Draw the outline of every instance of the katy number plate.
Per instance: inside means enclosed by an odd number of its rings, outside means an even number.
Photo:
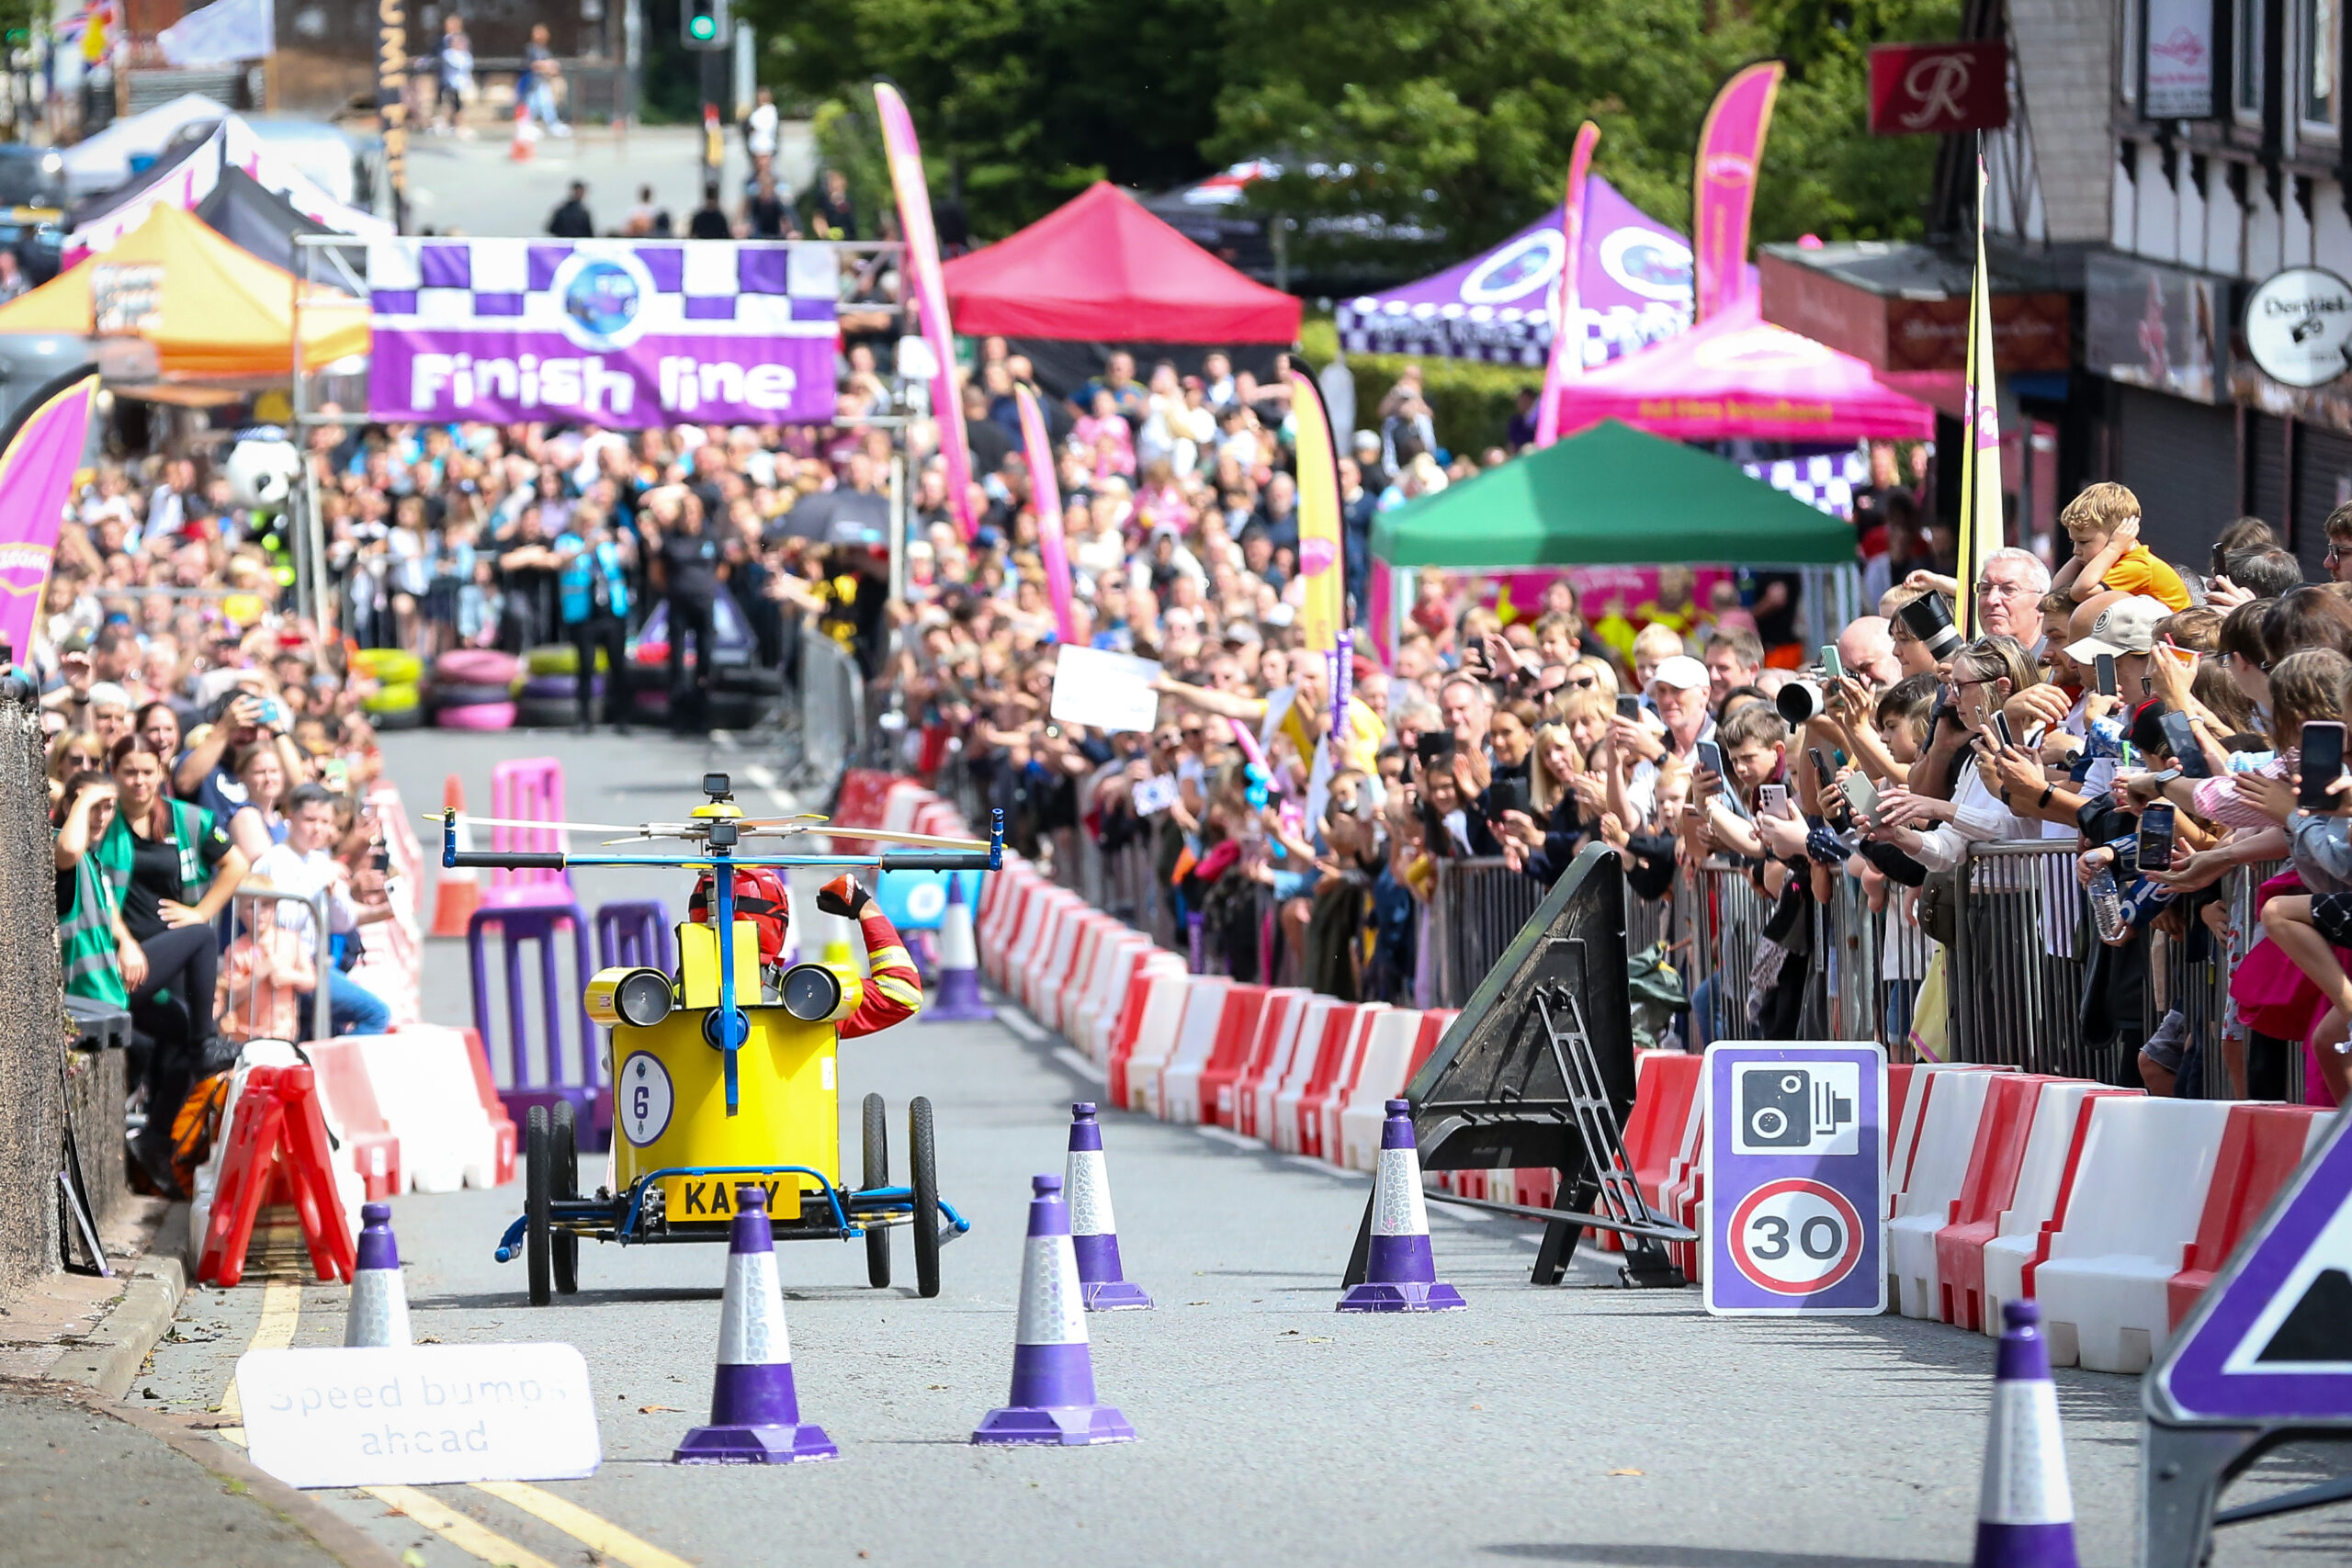
[[[795,1173],[779,1176],[736,1175],[673,1177],[662,1179],[666,1218],[670,1224],[731,1221],[737,1210],[736,1189],[742,1184],[757,1185],[763,1191],[772,1222],[796,1225],[800,1219],[799,1182],[804,1179]]]

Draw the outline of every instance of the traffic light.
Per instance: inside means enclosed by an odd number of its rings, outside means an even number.
[[[731,45],[731,19],[729,0],[682,0],[682,42],[690,50],[714,51],[726,49]]]

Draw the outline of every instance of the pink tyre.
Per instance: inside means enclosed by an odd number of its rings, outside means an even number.
[[[521,671],[520,661],[514,656],[496,649],[462,649],[445,653],[435,661],[434,677],[436,682],[452,684],[512,686]]]
[[[433,723],[438,728],[481,731],[501,731],[512,728],[515,723],[516,706],[512,701],[441,707],[434,711]]]

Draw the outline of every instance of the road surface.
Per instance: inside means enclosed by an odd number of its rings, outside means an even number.
[[[769,1470],[673,1469],[662,1461],[707,1410],[725,1258],[719,1248],[583,1247],[581,1294],[537,1311],[525,1304],[522,1266],[491,1259],[521,1190],[403,1198],[393,1205],[416,1334],[447,1343],[564,1339],[584,1353],[594,1379],[605,1463],[595,1478],[503,1496],[466,1486],[430,1489],[480,1556],[368,1494],[322,1494],[331,1507],[390,1546],[428,1562],[1044,1563],[1060,1555],[1116,1563],[1527,1562],[1690,1568],[1909,1568],[1969,1561],[1990,1383],[1990,1340],[1905,1319],[1710,1320],[1693,1292],[1628,1292],[1589,1262],[1561,1290],[1528,1286],[1532,1228],[1431,1212],[1440,1270],[1469,1296],[1469,1311],[1430,1317],[1340,1317],[1331,1308],[1368,1183],[1212,1134],[1112,1114],[1103,1122],[1127,1268],[1159,1309],[1091,1319],[1099,1386],[1141,1434],[1136,1445],[1080,1451],[978,1450],[970,1427],[1006,1394],[1028,1176],[1061,1168],[1069,1103],[1097,1088],[1035,1026],[915,1024],[843,1051],[844,1139],[869,1089],[888,1097],[895,1130],[918,1092],[937,1106],[943,1190],[975,1224],[944,1255],[941,1298],[865,1287],[862,1247],[820,1242],[779,1249],[802,1409],[842,1446],[841,1462]],[[573,817],[623,822],[685,807],[705,767],[729,768],[756,806],[755,752],[668,739],[427,734],[388,739],[395,775],[412,803],[437,802],[443,775],[456,770],[479,807],[495,756],[546,751],[566,761]],[[2086,1563],[2131,1562],[2136,1483],[2136,1382],[2064,1371],[2057,1374]],[[197,1290],[141,1387],[171,1410],[211,1410],[262,1318],[265,1292]],[[2230,1534],[2219,1564],[2352,1556],[2352,1512],[2340,1509]],[[435,942],[427,961],[427,1016],[457,1022],[466,1009],[461,944]],[[340,1343],[340,1292],[300,1290],[292,1344]],[[647,894],[647,873],[585,873],[588,898]],[[2266,1487],[2310,1483],[2327,1472],[2303,1453],[2265,1466]],[[541,1517],[550,1496],[591,1512],[570,1532]],[[276,1331],[297,1292],[280,1288]]]

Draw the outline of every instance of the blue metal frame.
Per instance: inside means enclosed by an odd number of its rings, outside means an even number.
[[[718,1044],[722,1051],[725,1111],[730,1118],[739,1111],[738,1051],[749,1037],[749,1022],[735,997],[731,933],[734,920],[731,870],[738,868],[820,868],[882,865],[885,856],[785,855],[747,857],[735,854],[730,847],[718,844],[699,856],[622,855],[535,855],[517,857],[535,865],[553,858],[563,866],[643,866],[712,872],[716,886],[714,917],[719,949],[720,997],[717,1009]],[[459,866],[457,835],[458,812],[444,812],[443,867]],[[991,871],[1002,866],[1003,813],[993,811],[986,864]],[[492,858],[470,853],[465,864],[496,863]],[[736,818],[712,818],[708,823],[731,822]]]
[[[735,997],[732,932],[734,915],[731,870],[738,868],[887,867],[885,856],[791,855],[741,857],[723,844],[694,856],[525,854],[507,859],[469,851],[464,866],[517,864],[524,867],[640,866],[711,872],[715,885],[715,924],[719,936],[720,997],[718,1008],[719,1043],[723,1052],[726,1113],[731,1117],[739,1111],[738,1051],[749,1036],[749,1020]],[[912,1189],[890,1186],[854,1192],[836,1189],[820,1171],[799,1166],[666,1168],[643,1175],[630,1189],[615,1239],[624,1244],[643,1241],[637,1229],[648,1184],[668,1176],[806,1174],[817,1179],[842,1240],[864,1235],[866,1228],[852,1223],[849,1212],[862,1207],[894,1215],[903,1204],[911,1215]],[[461,864],[457,840],[458,812],[443,812],[442,867],[456,868]],[[494,1253],[497,1262],[511,1261],[528,1228],[527,1213],[506,1228]],[[1002,810],[993,811],[986,869],[1001,868],[1004,828]],[[937,1203],[957,1236],[968,1232],[971,1224],[943,1198]],[[955,862],[967,857],[909,855],[907,861],[934,858]],[[854,837],[855,829],[843,828],[842,836]],[[715,817],[710,822],[736,820]]]
[[[867,1226],[853,1224],[848,1214],[861,1209],[875,1209],[892,1215],[903,1211],[912,1217],[912,1188],[906,1185],[852,1190],[821,1185],[840,1238],[846,1241],[865,1235]],[[769,1167],[666,1168],[646,1174],[630,1190],[624,1210],[616,1209],[620,1224],[614,1240],[626,1245],[643,1241],[636,1233],[647,1186],[667,1176],[807,1174],[824,1181],[822,1173],[803,1166]],[[494,1250],[494,1260],[503,1263],[516,1256],[528,1226],[528,1214],[517,1218],[506,1228]],[[939,1210],[951,1224],[953,1236],[969,1233],[971,1224],[944,1198],[937,1200]],[[780,1233],[790,1240],[790,1226]]]

